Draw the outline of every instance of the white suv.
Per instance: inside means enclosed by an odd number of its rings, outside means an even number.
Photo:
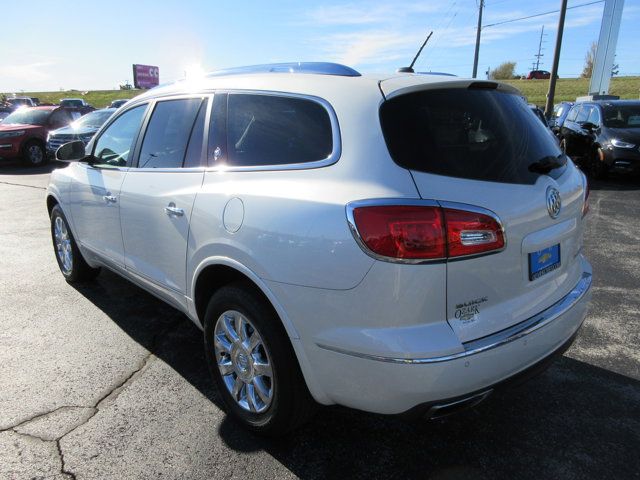
[[[52,174],[47,201],[58,264],[69,282],[93,278],[103,266],[115,271],[185,313],[204,332],[207,361],[229,411],[254,431],[273,435],[288,431],[308,417],[316,404],[337,404],[383,414],[411,413],[436,417],[477,402],[507,380],[526,374],[569,346],[586,315],[592,273],[581,251],[588,192],[584,175],[561,152],[552,134],[540,123],[518,92],[508,85],[436,75],[402,74],[368,77],[341,65],[303,63],[235,69],[154,89],[130,101],[103,126],[86,148],[79,141],[60,147],[57,159],[76,161]]]

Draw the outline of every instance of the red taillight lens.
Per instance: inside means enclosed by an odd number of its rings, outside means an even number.
[[[373,206],[367,207],[355,208],[353,212],[354,219],[361,239],[372,252],[387,257],[402,259],[437,259],[446,257],[445,240],[441,208],[437,207],[403,206]]]
[[[445,208],[444,213],[446,226],[449,257],[455,257],[479,254],[501,249],[505,246],[504,239],[504,235],[500,224],[492,217],[485,214],[469,211]]]
[[[486,253],[504,248],[505,240],[501,225],[494,217],[478,212],[433,206],[393,205],[355,207],[353,211],[353,219],[358,233],[362,241],[369,250],[378,255],[401,260],[428,260],[441,259]]]

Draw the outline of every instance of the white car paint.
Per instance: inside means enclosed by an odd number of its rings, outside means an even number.
[[[187,314],[200,327],[195,295],[196,279],[207,266],[224,265],[239,271],[255,284],[273,305],[290,338],[311,394],[322,404],[336,403],[380,413],[400,413],[420,404],[456,397],[486,388],[536,363],[571,338],[583,322],[589,297],[591,267],[582,255],[584,183],[582,174],[571,164],[557,182],[543,175],[535,185],[510,185],[445,177],[406,170],[391,160],[378,119],[380,105],[387,99],[412,91],[453,86],[463,88],[473,81],[454,77],[409,75],[346,77],[323,75],[274,73],[221,76],[156,88],[130,101],[114,117],[137,105],[168,97],[248,91],[302,95],[322,100],[334,113],[339,159],[318,168],[252,168],[140,169],[128,167],[102,169],[78,162],[53,172],[48,193],[64,210],[80,248],[90,265],[109,267]],[[348,203],[366,199],[426,199],[461,202],[495,211],[505,226],[507,249],[494,255],[422,265],[396,264],[374,259],[359,246],[348,226],[345,209]],[[584,287],[571,303],[550,321],[521,337],[466,356],[467,345],[550,310],[578,286]],[[560,242],[564,258],[561,268],[531,282],[527,279],[526,254]],[[458,322],[454,314],[456,303],[487,296],[486,304],[472,322]],[[560,217],[551,221],[545,205],[545,190],[550,184],[559,189],[564,206]],[[167,215],[165,208],[171,204],[184,212],[181,216]],[[108,122],[86,148],[90,151]],[[115,196],[117,202],[105,202],[106,196]]]

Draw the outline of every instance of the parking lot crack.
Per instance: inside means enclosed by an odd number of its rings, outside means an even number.
[[[62,450],[62,448],[60,444],[60,440],[56,440],[56,445],[61,466],[60,468],[60,472],[64,475],[70,478],[75,480],[76,479],[76,475],[72,471],[68,470],[66,465],[65,463],[64,454]]]

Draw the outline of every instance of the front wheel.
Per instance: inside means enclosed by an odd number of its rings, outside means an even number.
[[[597,179],[603,179],[606,177],[608,170],[606,165],[604,162],[604,155],[601,149],[598,148],[592,152],[589,158],[589,173],[592,178]]]
[[[88,265],[82,256],[74,239],[63,212],[59,206],[55,205],[51,212],[51,234],[57,262],[62,273],[66,280],[71,283],[94,279],[100,272],[100,268],[93,268]]]
[[[41,142],[33,140],[26,143],[23,152],[23,161],[27,166],[34,167],[43,165],[47,163],[47,158],[46,153],[44,147]]]
[[[264,436],[280,436],[303,424],[313,413],[315,404],[308,391],[291,345],[278,317],[266,300],[247,283],[235,283],[219,289],[211,298],[204,318],[205,350],[208,366],[229,413],[247,428]]]

